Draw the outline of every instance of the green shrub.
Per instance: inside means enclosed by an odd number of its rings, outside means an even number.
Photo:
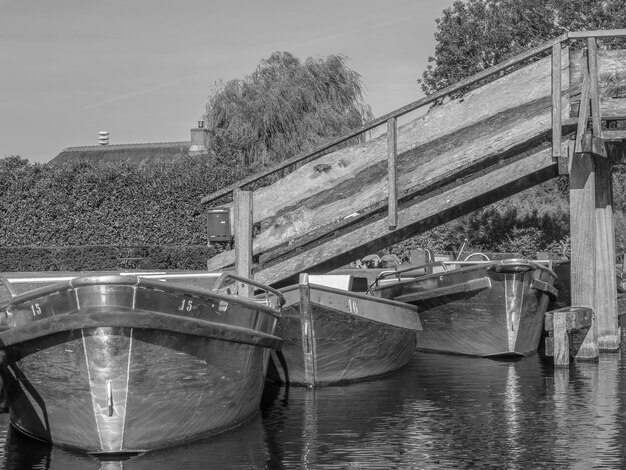
[[[247,175],[246,169],[218,163],[214,159],[203,157],[190,157],[174,163],[158,163],[141,167],[125,163],[72,162],[59,164],[30,164],[16,156],[0,160],[0,246],[68,246],[101,245],[131,246],[142,245],[206,245],[206,207],[200,204],[201,197],[230,184]]]
[[[206,270],[206,261],[217,253],[217,248],[205,246],[141,246],[124,247],[118,246],[87,246],[41,247],[28,246],[22,247],[0,247],[0,272],[74,271],[110,271],[128,269],[151,270]]]

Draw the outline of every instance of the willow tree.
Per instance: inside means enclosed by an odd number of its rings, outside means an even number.
[[[346,57],[334,54],[324,58],[308,58],[303,62],[288,52],[274,52],[269,58],[261,61],[254,72],[244,78],[218,83],[207,104],[205,118],[211,139],[212,150],[216,155],[247,164],[277,162],[301,152],[310,150],[333,138],[360,127],[371,117],[371,109],[363,100],[363,86],[360,75],[346,66]]]

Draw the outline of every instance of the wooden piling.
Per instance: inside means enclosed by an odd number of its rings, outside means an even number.
[[[595,232],[595,296],[594,309],[597,319],[598,348],[602,351],[618,351],[620,344],[620,339],[617,302],[615,236],[613,214],[613,198],[611,164],[608,160],[601,157],[595,157],[595,191],[596,205],[594,214],[595,218],[594,228]]]
[[[612,175],[611,169],[612,163],[608,160],[606,150],[602,140],[597,55],[597,42],[595,37],[587,38],[589,80],[589,89],[593,134],[596,139],[598,150],[593,150],[593,155],[595,167],[595,208],[594,212],[595,222],[594,226],[595,250],[595,290],[594,309],[597,319],[597,341],[599,349],[605,351],[615,351],[619,348],[620,340],[618,321],[617,290],[616,283],[615,246]]]
[[[570,157],[570,225],[572,258],[571,263],[571,278],[572,306],[593,307],[597,320],[580,352],[581,357],[595,358],[597,348],[604,351],[614,351],[618,349],[620,340],[618,322],[613,211],[611,163],[608,159],[601,133],[601,121],[599,101],[597,56],[596,40],[588,37],[587,66],[582,66],[583,78],[575,150]],[[592,121],[592,132],[587,129],[590,116]]]
[[[593,309],[582,307],[565,307],[560,309],[548,312],[545,316],[545,329],[548,333],[545,342],[545,355],[554,357],[555,367],[568,366],[572,357],[577,361],[584,361],[597,360],[599,356],[598,348],[595,346],[595,356],[591,357],[589,353],[593,347],[595,336],[594,331],[596,323]]]
[[[235,189],[233,193],[234,210],[235,246],[236,270],[237,274],[246,278],[252,279],[252,237],[253,215],[253,205],[252,192],[239,189]],[[249,297],[253,295],[253,286],[247,283],[238,282],[238,295]]]
[[[570,157],[570,225],[571,247],[571,305],[593,309],[595,305],[595,283],[596,273],[595,228],[595,169],[593,161],[589,154],[573,153]],[[597,342],[592,333],[587,344],[583,344],[580,354],[582,358],[587,357],[591,359],[597,356]]]

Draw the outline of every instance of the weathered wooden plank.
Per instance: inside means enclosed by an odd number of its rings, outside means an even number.
[[[388,182],[388,224],[390,229],[394,229],[397,225],[397,165],[396,161],[397,157],[397,121],[395,118],[391,118],[387,124],[387,134],[388,138],[387,142],[388,150],[387,154],[388,162],[387,178]]]
[[[626,129],[612,129],[606,130],[606,129],[602,131],[601,138],[606,144],[611,143],[607,141],[617,141],[618,144],[623,144],[623,141],[626,141]]]
[[[469,93],[461,99],[446,103],[398,129],[398,188],[400,197],[407,197],[417,187],[457,168],[466,168],[490,155],[506,151],[547,132],[551,126],[551,61],[547,58]],[[262,230],[254,241],[254,252],[258,254],[283,244],[323,226],[338,222],[385,200],[386,135],[364,144],[335,152],[299,169],[271,186],[254,192],[255,221],[260,221]],[[209,261],[209,270],[218,269],[232,264],[232,254],[226,252]],[[562,70],[565,97],[569,78],[567,59]]]
[[[589,78],[589,95],[591,103],[591,112],[593,128],[593,132],[595,136],[600,137],[601,131],[600,105],[599,92],[598,66],[597,57],[598,51],[595,37],[591,37],[587,39],[588,58]]]
[[[376,217],[377,213],[382,213],[383,206],[378,207],[374,206],[369,211],[360,213],[356,216],[349,218],[338,223],[315,230],[295,239],[290,243],[261,254],[258,258],[260,264],[266,264],[270,262],[275,262],[279,258],[294,252],[299,251],[314,243],[320,243],[340,232],[348,231],[362,223]],[[457,169],[449,174],[429,180],[411,195],[413,203],[420,201],[426,202],[429,198],[442,193],[449,189],[471,181],[481,175],[487,174],[487,161],[484,166]],[[507,153],[499,153],[486,160],[491,163],[488,170],[492,172],[494,168],[506,166],[512,158],[523,158],[527,155],[531,155],[537,151],[537,147],[526,150],[519,148],[512,149]]]
[[[572,307],[566,307],[556,310],[546,312],[544,326],[545,331],[549,332],[554,331],[554,327],[553,320],[555,315],[561,315],[564,317],[565,321],[564,325],[567,330],[580,329],[591,326],[593,317],[593,309],[582,307],[570,306]]]
[[[552,49],[552,131],[553,157],[558,159],[561,155],[561,131],[562,117],[561,94],[562,90],[561,67],[562,58],[561,49],[561,44],[555,44]]]
[[[626,120],[626,98],[618,97],[604,97],[600,96],[600,113],[602,121],[619,120]],[[572,99],[571,110],[571,115],[578,116],[580,103],[580,96],[574,95]],[[606,128],[605,130],[602,132],[606,132]]]
[[[618,37],[626,37],[626,29],[612,29],[610,30],[586,31],[579,31],[571,32],[567,33],[567,37],[571,39],[577,39],[595,37],[595,38]]]
[[[233,195],[234,199],[235,229],[235,247],[236,271],[238,275],[247,278],[252,278],[252,253],[253,203],[252,192],[239,189],[235,189]],[[253,286],[248,283],[238,282],[238,295],[242,296],[251,297],[253,293]]]
[[[575,146],[575,152],[579,153],[583,152],[582,147],[582,140],[587,131],[587,127],[590,111],[589,101],[590,91],[590,82],[588,68],[583,68],[583,77],[581,97],[579,109]],[[570,162],[570,172],[571,170],[571,160]]]
[[[626,50],[622,49],[597,49],[598,91],[600,99],[607,98],[619,98],[624,96],[624,64],[626,60]],[[585,50],[580,50],[570,49],[570,75],[569,79],[570,87],[574,89],[582,84],[584,68],[587,64]],[[575,116],[579,114],[573,108],[571,116]]]
[[[414,204],[406,206],[399,211],[399,222],[396,230],[389,232],[386,228],[386,219],[380,218],[301,253],[286,260],[260,270],[255,273],[255,278],[271,283],[279,283],[301,272],[318,269],[322,271],[339,264],[343,264],[421,232],[446,221],[453,219],[491,202],[515,193],[556,176],[557,168],[552,159],[550,147],[505,166],[499,166],[495,170],[455,188],[452,188]]]

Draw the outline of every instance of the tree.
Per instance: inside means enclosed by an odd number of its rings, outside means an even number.
[[[429,65],[418,81],[426,94],[448,86],[566,32],[585,30],[620,29],[626,27],[626,12],[624,0],[469,0],[455,2],[437,22],[435,55],[429,58]],[[448,245],[458,245],[460,239],[468,239],[470,244],[497,251],[521,251],[526,255],[534,251],[550,251],[556,256],[564,253],[564,246],[568,243],[569,217],[566,179],[560,178],[494,204],[454,221],[439,229],[439,235],[443,234]],[[626,205],[621,202],[626,191],[618,184],[616,188],[616,223],[621,224]],[[604,39],[599,42],[605,47],[625,47],[622,40]],[[618,230],[618,248],[623,250],[624,243]],[[428,241],[428,235],[422,238]]]
[[[346,66],[346,58],[337,54],[318,59],[310,58],[303,62],[288,52],[275,52],[267,59],[262,60],[254,72],[244,78],[219,83],[207,102],[205,118],[211,139],[212,150],[216,155],[246,164],[275,162],[292,156],[300,152],[310,150],[330,139],[360,127],[372,117],[370,107],[363,102],[363,87],[360,75]]]
[[[617,29],[626,27],[626,11],[623,0],[469,0],[465,2],[458,0],[451,7],[443,11],[443,16],[437,22],[435,55],[429,58],[429,64],[418,81],[426,95],[448,86],[566,32],[573,31],[603,29]],[[619,42],[607,41],[612,44]]]

